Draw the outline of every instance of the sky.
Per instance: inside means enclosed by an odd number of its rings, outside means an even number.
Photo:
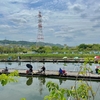
[[[3,39],[18,41],[26,41],[35,42],[40,41],[48,43],[60,44],[64,45],[65,44],[69,46],[76,46],[84,43],[85,44],[99,44],[100,42],[100,0],[0,0],[0,40],[5,40]],[[38,15],[40,11],[41,13],[41,17],[40,19]],[[39,24],[43,25],[39,28]],[[42,38],[44,39],[39,39],[39,37]]]

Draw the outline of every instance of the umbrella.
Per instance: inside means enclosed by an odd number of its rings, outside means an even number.
[[[26,64],[27,68],[32,68],[34,67],[30,64]]]
[[[66,55],[65,57],[61,58],[63,59],[67,59]]]
[[[100,59],[100,56],[96,56],[93,58],[97,59]]]
[[[96,61],[100,61],[100,56],[95,56],[94,59]]]
[[[79,59],[79,57],[74,57],[74,59]]]

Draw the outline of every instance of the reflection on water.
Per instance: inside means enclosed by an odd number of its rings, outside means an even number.
[[[46,78],[44,77],[37,77],[39,85],[39,92],[41,96],[43,91],[43,86],[46,85]],[[26,85],[28,86],[32,85],[34,77],[27,77]],[[58,79],[59,81],[60,86],[64,81],[65,83],[67,79]]]
[[[12,65],[12,62],[8,62],[8,65]]]
[[[26,82],[27,87],[28,86],[32,84],[33,82],[33,77],[27,77],[28,79]]]
[[[44,86],[46,81],[45,78],[45,77],[38,77],[38,79],[40,82],[40,84],[41,82]]]
[[[65,87],[69,88],[75,84],[75,80],[58,79],[54,79],[42,77],[20,77],[19,82],[17,83],[12,83],[8,84],[5,86],[4,87],[0,86],[0,100],[8,100],[6,99],[13,100],[19,100],[24,97],[28,100],[43,100],[43,98],[44,96],[49,94],[47,87],[46,89],[46,84],[48,81],[52,81],[60,85],[60,87],[67,88]],[[79,67],[83,65],[79,63],[60,63],[56,62],[58,63],[45,63],[46,70],[59,70],[59,68],[63,68],[63,66],[66,71],[76,71],[80,69],[81,68]],[[26,62],[9,62],[11,63],[5,62],[7,63],[0,62],[0,68],[5,68],[5,64],[8,68],[23,69],[27,69],[26,64],[28,63]],[[94,100],[99,100],[100,90],[98,87],[100,84],[99,82],[91,82],[93,88],[96,92],[96,89],[98,89],[98,94],[97,92],[96,99]],[[31,63],[33,67],[33,71],[36,70],[38,70],[44,63],[35,62],[31,62]],[[91,67],[92,70],[95,70],[95,66],[98,66],[95,64],[90,65],[92,66],[88,65],[86,66]]]
[[[59,83],[60,85],[68,79],[59,79]]]
[[[19,67],[21,64],[21,62],[18,62]]]
[[[43,84],[44,86],[46,81],[45,78],[45,77],[38,77],[39,83],[39,92],[41,96],[42,94],[43,88]]]
[[[52,81],[60,85],[60,87],[65,88],[69,88],[75,84],[75,81],[73,80],[59,79],[55,79],[40,77],[20,77],[19,82],[17,83],[13,83],[7,84],[7,85],[3,87],[4,86],[0,86],[0,100],[19,100],[24,97],[25,98],[27,99],[25,100],[43,100],[44,96],[49,94],[49,92],[47,88],[46,89],[46,84],[48,81]],[[96,97],[100,97],[98,95],[100,95],[100,89],[98,88],[99,84],[99,82],[91,82],[91,84],[94,90],[96,91],[96,89],[98,89],[98,93],[96,96],[95,100],[99,100],[100,99]]]
[[[43,84],[44,86],[46,82],[45,77],[37,77],[39,85],[39,92],[41,96],[42,94],[43,88]],[[34,77],[27,77],[26,85],[28,86],[32,85]]]

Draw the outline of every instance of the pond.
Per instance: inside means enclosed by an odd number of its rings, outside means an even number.
[[[46,70],[59,70],[59,68],[65,69],[67,71],[79,71],[80,70],[80,66],[84,65],[82,64],[84,63],[57,63],[59,62],[55,63],[48,63],[34,62],[0,62],[0,68],[5,68],[7,65],[8,68],[21,69],[27,69],[26,64],[28,63],[32,65],[33,66],[33,70],[38,70],[44,65],[46,68]],[[98,66],[100,64],[94,64],[94,63],[91,65],[87,64],[86,66],[91,68],[95,74],[95,66]]]
[[[49,94],[47,87],[46,89],[46,84],[48,81],[52,81],[59,84],[60,87],[67,88],[65,87],[69,88],[75,84],[75,80],[69,80],[59,79],[55,79],[39,77],[30,77],[32,78],[26,77],[20,77],[19,79],[18,77],[18,82],[16,83],[12,83],[5,85],[7,86],[2,86],[0,83],[0,100],[20,100],[22,98],[26,98],[28,100],[43,100],[44,96]],[[68,71],[75,71],[79,70],[80,66],[82,66],[82,64],[80,63],[73,63],[75,64],[69,63],[66,64],[62,63],[44,63],[46,64],[36,62],[35,63],[31,63],[33,67],[34,70],[38,70],[42,65],[45,65],[46,69],[49,70],[58,70],[61,66],[61,68],[65,68]],[[26,62],[17,63],[19,62],[8,63],[6,61],[4,64],[4,62],[0,62],[0,68],[5,68],[6,65],[8,68],[23,69],[27,69],[26,64],[28,63]],[[99,84],[100,86],[100,82],[89,82],[92,86],[94,91],[97,91],[97,94],[95,100],[99,100],[100,91]],[[99,65],[97,64],[92,64],[91,66],[89,65],[86,66],[91,67],[94,72],[95,66]]]

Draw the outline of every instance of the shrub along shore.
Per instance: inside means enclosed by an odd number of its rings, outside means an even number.
[[[67,61],[68,62],[72,61],[73,62],[79,61],[83,62],[86,61],[94,62],[94,57],[97,55],[93,54],[47,54],[43,53],[35,54],[29,54],[25,53],[27,54],[0,54],[0,61],[48,61],[57,62],[55,61],[62,62]]]

